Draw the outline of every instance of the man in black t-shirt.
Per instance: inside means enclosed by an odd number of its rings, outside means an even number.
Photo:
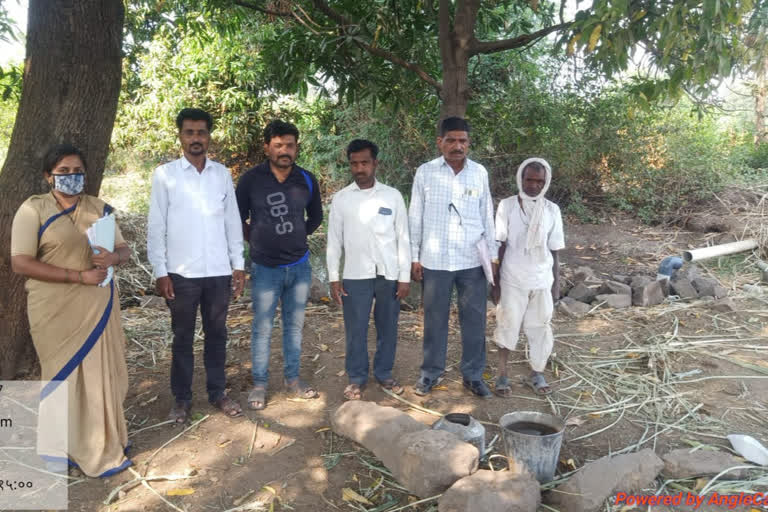
[[[305,310],[311,282],[311,271],[307,238],[323,222],[322,204],[317,181],[311,173],[295,164],[298,148],[299,130],[292,124],[276,120],[269,123],[264,131],[266,161],[246,172],[237,185],[236,198],[250,248],[253,315],[251,347],[253,387],[248,397],[249,407],[255,410],[264,409],[266,402],[271,333],[278,300],[282,305],[284,371],[285,386],[294,396],[302,398],[316,398],[318,392],[299,378],[302,333]]]

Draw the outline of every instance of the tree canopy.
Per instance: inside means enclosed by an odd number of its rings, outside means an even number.
[[[334,92],[350,100],[371,95],[386,101],[417,100],[427,94],[438,94],[442,103],[442,115],[464,113],[473,93],[467,79],[481,65],[480,56],[510,50],[528,50],[553,33],[557,39],[556,51],[583,55],[588,65],[609,78],[629,69],[631,56],[643,50],[654,73],[637,82],[638,95],[649,100],[665,95],[677,96],[686,88],[703,96],[713,87],[713,78],[727,76],[735,69],[747,65],[752,56],[743,37],[748,27],[765,30],[760,21],[766,9],[764,0],[676,0],[671,2],[616,0],[597,0],[577,3],[581,8],[568,20],[564,2],[528,0],[415,0],[358,2],[354,0],[213,0],[209,4],[223,10],[234,3],[275,26],[263,41],[274,86],[287,92],[304,92],[308,83]]]

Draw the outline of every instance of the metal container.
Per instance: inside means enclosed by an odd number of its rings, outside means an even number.
[[[541,484],[546,483],[553,479],[559,456],[565,424],[561,419],[544,413],[524,411],[503,414],[499,422],[505,447],[505,452],[508,457],[526,466]],[[514,431],[510,426],[523,426]]]
[[[482,459],[485,452],[485,429],[483,425],[470,415],[462,413],[450,413],[437,420],[431,427],[435,430],[443,430],[452,433],[464,441],[476,446]]]

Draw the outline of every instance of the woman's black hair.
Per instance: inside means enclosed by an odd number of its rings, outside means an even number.
[[[61,144],[57,144],[51,147],[44,156],[42,169],[44,173],[50,174],[56,166],[64,157],[74,155],[78,156],[81,159],[84,169],[87,169],[87,163],[85,157],[80,149],[71,144],[65,143]]]

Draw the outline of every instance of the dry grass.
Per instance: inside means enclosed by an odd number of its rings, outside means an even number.
[[[749,393],[746,383],[768,380],[767,327],[768,295],[757,293],[761,288],[744,288],[760,283],[761,274],[757,266],[758,253],[708,260],[699,264],[702,273],[715,278],[728,289],[736,310],[723,312],[714,311],[709,300],[679,301],[672,298],[653,308],[617,310],[596,309],[590,316],[617,333],[608,344],[604,333],[573,329],[574,322],[556,324],[557,351],[550,363],[558,384],[553,394],[546,397],[516,397],[534,401],[566,420],[566,443],[573,452],[603,436],[611,438],[630,424],[640,435],[620,446],[614,446],[601,455],[613,455],[686,442],[693,449],[730,449],[725,437],[738,424],[740,430],[765,434],[766,405]],[[127,354],[129,367],[154,366],[170,352],[170,325],[165,308],[144,307],[153,280],[146,258],[144,217],[125,214],[118,219],[127,239],[135,240],[133,262],[119,270],[118,277],[123,301],[140,305],[124,313],[123,320],[130,344]],[[325,467],[330,470],[342,461],[354,461],[353,492],[344,503],[346,508],[367,512],[393,512],[401,510],[435,511],[437,495],[420,501],[412,497],[370,453],[326,432]],[[658,480],[657,493],[676,491],[735,493],[768,490],[768,475],[757,469],[751,479],[731,480],[727,472],[708,479]],[[768,228],[764,222],[768,186],[750,191],[758,197],[750,209],[737,213],[744,222],[740,238],[755,238],[763,245],[768,239]],[[714,381],[736,382],[744,392],[718,415],[711,414],[702,395],[702,387]],[[233,303],[230,308],[230,344],[247,343],[250,315],[244,303]],[[266,491],[245,499],[232,510],[269,510],[275,502]],[[649,261],[681,248],[674,242],[679,231],[658,233],[671,243],[661,244],[657,254],[649,254]],[[331,310],[325,306],[311,306],[307,312],[307,325],[325,321]],[[438,417],[445,412],[426,408],[395,396],[409,407]],[[418,315],[404,312],[401,318],[402,331],[419,321]],[[548,489],[567,479],[575,469],[566,465],[556,481],[542,487]],[[702,363],[708,361],[720,362],[731,371],[708,371]],[[126,410],[133,433],[160,425],[139,425]],[[736,215],[739,207],[720,197],[721,205]],[[705,243],[715,243],[715,236],[705,235]],[[325,340],[325,344],[338,344],[339,340]],[[496,417],[485,423],[493,428]],[[644,231],[658,232],[659,227]],[[497,449],[487,455],[498,455]]]

